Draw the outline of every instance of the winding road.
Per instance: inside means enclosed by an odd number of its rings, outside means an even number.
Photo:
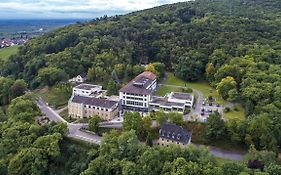
[[[88,125],[79,123],[77,124],[69,123],[65,120],[54,110],[50,107],[41,99],[40,98],[37,102],[37,106],[40,108],[41,112],[45,114],[49,119],[51,121],[58,122],[62,122],[67,124],[69,130],[68,137],[69,137],[81,140],[95,144],[100,144],[101,142],[101,137],[97,135],[91,134],[80,130],[82,127]]]
[[[100,145],[102,137],[99,136],[88,132],[82,131],[81,128],[87,126],[87,124],[83,124],[79,123],[75,124],[73,123],[69,123],[65,120],[54,110],[50,107],[41,99],[37,100],[37,105],[44,114],[48,117],[50,121],[59,122],[63,122],[67,124],[69,131],[68,135],[66,136],[73,138],[85,141],[91,143]],[[226,159],[235,160],[242,160],[244,155],[243,153],[239,153],[220,149],[218,148],[207,146],[208,149],[214,156]],[[102,122],[101,127],[109,127],[118,128],[122,127],[122,123],[114,123],[111,125],[109,121],[108,123],[103,123]],[[203,146],[205,145],[202,145],[194,144],[196,147]]]

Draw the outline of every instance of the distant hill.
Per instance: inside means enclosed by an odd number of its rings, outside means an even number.
[[[19,20],[13,19],[9,20],[7,19],[3,19],[5,20],[0,20],[0,38],[11,38],[24,36],[25,37],[30,37],[34,36],[39,35],[48,31],[71,24],[75,23],[79,21],[84,21],[86,20],[70,19],[23,19]]]

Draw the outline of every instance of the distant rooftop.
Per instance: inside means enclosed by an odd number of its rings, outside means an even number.
[[[79,74],[82,78],[86,78],[87,77],[87,73],[83,72],[84,73]]]
[[[157,76],[151,72],[147,71],[145,71],[137,76],[121,89],[120,90],[121,92],[132,93],[138,94],[142,94],[146,95],[151,94],[152,90],[148,89],[147,89],[151,84],[155,79],[156,81]]]
[[[90,84],[81,84],[79,85],[78,85],[74,88],[85,90],[91,90],[91,89],[99,87],[99,88],[102,86]]]
[[[81,103],[85,105],[98,106],[96,107],[110,108],[114,107],[116,105],[117,107],[118,102],[110,100],[98,98],[89,97],[79,96],[75,96],[72,98],[72,102],[75,103]]]
[[[161,138],[166,138],[164,139],[172,140],[176,142],[180,142],[186,144],[188,144],[192,134],[189,132],[188,132],[181,127],[171,123],[165,123],[161,125],[161,128],[159,133]]]

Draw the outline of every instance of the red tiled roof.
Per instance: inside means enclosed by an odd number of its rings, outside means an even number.
[[[139,94],[145,94],[147,95],[151,93],[153,91],[149,89],[145,89],[158,77],[153,73],[148,71],[145,71],[137,76],[122,88],[121,87],[120,92],[132,93]],[[134,85],[136,83],[142,83],[143,85],[143,87],[141,87]]]
[[[141,77],[142,76],[150,79],[151,80],[155,80],[157,77],[155,74],[149,71],[145,71],[143,72],[136,77]]]

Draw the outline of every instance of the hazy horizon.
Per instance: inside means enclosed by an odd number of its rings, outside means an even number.
[[[92,19],[106,15],[110,16],[115,15],[119,15],[124,14],[135,11],[146,9],[165,4],[187,1],[188,0],[157,0],[153,1],[149,0],[93,0],[79,0],[75,1],[63,0],[8,0],[0,3],[0,20],[8,20],[27,19],[31,20],[42,19]]]

